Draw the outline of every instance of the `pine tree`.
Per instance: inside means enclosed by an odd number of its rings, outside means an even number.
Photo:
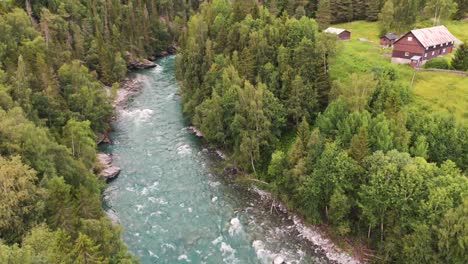
[[[384,6],[378,16],[380,31],[380,35],[382,35],[386,34],[391,31],[394,19],[394,8],[393,1],[391,0],[387,0]]]
[[[429,147],[425,136],[421,135],[417,137],[415,142],[414,143],[413,147],[410,148],[410,152],[413,156],[417,156],[422,157],[426,159],[428,158],[428,147]]]
[[[457,48],[456,53],[452,61],[452,65],[456,70],[467,71],[468,71],[468,47],[465,40],[465,43],[462,44]]]
[[[367,0],[366,3],[366,20],[369,21],[375,21],[378,19],[378,15],[381,10],[383,3],[383,1],[381,0]]]
[[[74,264],[91,264],[91,263],[95,264],[106,263],[103,258],[99,253],[99,245],[95,245],[89,237],[85,235],[80,232],[78,237],[75,242],[73,252]]]
[[[318,5],[317,16],[316,14],[316,19],[319,25],[322,30],[327,28],[330,25],[331,19],[330,0],[320,0]]]
[[[354,135],[351,141],[351,146],[349,152],[350,156],[354,158],[356,161],[360,162],[368,155],[370,151],[369,149],[369,145],[367,129],[366,127],[361,127],[358,134]]]
[[[297,74],[292,83],[291,92],[290,96],[288,100],[287,108],[290,115],[295,124],[298,124],[300,120],[304,117],[308,118],[307,113],[307,109],[305,109],[303,104],[305,96],[304,83],[302,78]]]
[[[366,18],[366,5],[365,0],[353,0],[353,20],[362,20]]]

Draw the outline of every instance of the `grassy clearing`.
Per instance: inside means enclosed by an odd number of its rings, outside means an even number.
[[[391,64],[390,55],[392,49],[385,49],[380,47],[378,41],[378,26],[377,22],[355,21],[353,22],[334,25],[336,27],[345,28],[352,31],[351,40],[347,41],[341,41],[339,51],[330,68],[330,73],[333,80],[347,81],[350,73],[366,73],[371,72],[374,67],[392,65],[397,71],[400,77],[400,81],[404,84],[410,85],[414,70],[407,65]],[[459,122],[464,124],[468,124],[468,77],[450,73],[432,72],[417,72],[413,85],[412,90],[415,96],[414,105],[424,111],[428,110],[453,113]],[[450,21],[444,23],[451,32],[459,39],[468,39],[468,21]],[[417,26],[432,26],[431,21],[421,23]],[[357,38],[369,38],[369,42],[358,41]],[[452,55],[447,55],[449,60]]]
[[[379,43],[379,31],[380,33],[379,27],[377,22],[358,21],[354,21],[352,22],[333,25],[333,27],[341,28],[346,29],[351,31],[351,39],[366,38],[374,42]]]
[[[464,124],[468,124],[468,77],[460,75],[444,73],[424,72],[418,72],[416,76],[416,80],[413,91],[416,96],[415,104],[434,111],[447,112],[454,114],[457,120]]]

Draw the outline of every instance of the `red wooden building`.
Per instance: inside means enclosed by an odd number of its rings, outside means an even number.
[[[396,35],[392,33],[389,33],[380,37],[380,45],[385,47],[389,47],[393,46],[394,42],[397,40],[397,36]]]
[[[345,29],[343,29],[330,27],[323,31],[330,34],[334,34],[338,36],[338,39],[343,40],[349,40],[351,35],[351,32]]]
[[[399,63],[409,63],[412,65],[421,65],[426,61],[435,57],[449,53],[451,53],[454,45],[457,40],[447,29],[445,26],[438,26],[434,27],[413,30],[405,34],[397,40],[395,41],[392,56],[392,62]],[[420,59],[419,63],[414,62],[415,57]]]

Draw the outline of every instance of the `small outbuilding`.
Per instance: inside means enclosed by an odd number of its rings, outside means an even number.
[[[343,40],[349,40],[351,35],[351,33],[349,30],[337,28],[330,27],[323,31],[330,34],[334,34],[338,36],[338,39]]]
[[[394,42],[397,40],[397,36],[396,35],[392,33],[388,33],[380,37],[380,45],[384,47],[389,47],[393,46]]]
[[[419,65],[420,67],[422,61],[421,58],[423,57],[419,56],[415,56],[411,57],[410,61],[410,65],[414,68],[419,68]]]

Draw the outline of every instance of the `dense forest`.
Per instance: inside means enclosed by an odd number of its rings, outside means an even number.
[[[402,82],[395,65],[367,69],[366,74],[351,74],[347,82],[331,79],[328,69],[340,46],[335,37],[319,32],[330,23],[355,19],[376,19],[385,12],[384,3],[377,1],[320,1],[317,7],[313,5],[316,1],[265,1],[266,7],[253,1],[214,0],[202,5],[198,14],[192,16],[180,41],[181,48],[177,57],[177,78],[181,80],[185,113],[200,130],[208,141],[232,154],[232,161],[245,172],[259,180],[278,198],[312,222],[326,224],[337,236],[351,236],[364,242],[376,252],[375,260],[379,262],[412,263],[463,263],[468,257],[466,249],[467,243],[468,180],[465,173],[468,168],[468,128],[458,123],[452,115],[434,112],[426,112],[410,107],[413,96],[407,84]],[[435,1],[395,0],[385,2],[392,5],[391,14],[392,27],[403,29],[412,27],[418,17],[433,18],[431,6]],[[452,8],[437,17],[457,15],[457,10]],[[355,7],[361,5],[366,8],[347,8],[345,3]],[[461,0],[460,8],[467,8]]]
[[[350,82],[333,81],[329,73],[330,64],[340,49],[335,37],[319,32],[330,24],[360,19],[380,22],[383,30],[403,31],[411,28],[419,18],[463,18],[468,8],[467,0],[320,0],[267,0],[263,1],[243,0],[230,1],[164,0],[5,0],[0,2],[0,215],[0,263],[137,263],[120,239],[120,228],[106,217],[101,207],[101,194],[105,183],[94,174],[100,169],[96,162],[96,135],[108,130],[113,113],[111,104],[113,92],[127,73],[128,61],[134,58],[148,58],[171,46],[180,44],[180,53],[177,57],[177,76],[182,85],[184,112],[195,126],[200,128],[210,143],[231,153],[233,161],[245,172],[263,182],[272,193],[313,223],[327,223],[336,235],[361,239],[376,251],[376,259],[387,262],[462,263],[467,257],[467,241],[468,181],[465,174],[468,169],[468,128],[457,123],[452,115],[419,111],[408,106],[414,97],[393,66],[372,68],[366,74],[349,76]],[[466,49],[463,45],[464,53],[459,52],[461,67],[466,67]]]
[[[96,153],[96,133],[107,130],[112,113],[111,100],[106,94],[105,85],[117,88],[119,82],[127,73],[127,57],[148,57],[172,45],[177,38],[181,27],[190,14],[198,5],[198,1],[152,1],[142,0],[120,1],[70,0],[10,1],[0,1],[0,190],[0,263],[132,263],[138,261],[127,252],[126,246],[120,241],[120,228],[108,219],[101,208],[101,191],[105,184],[92,172],[99,169],[95,163]]]

